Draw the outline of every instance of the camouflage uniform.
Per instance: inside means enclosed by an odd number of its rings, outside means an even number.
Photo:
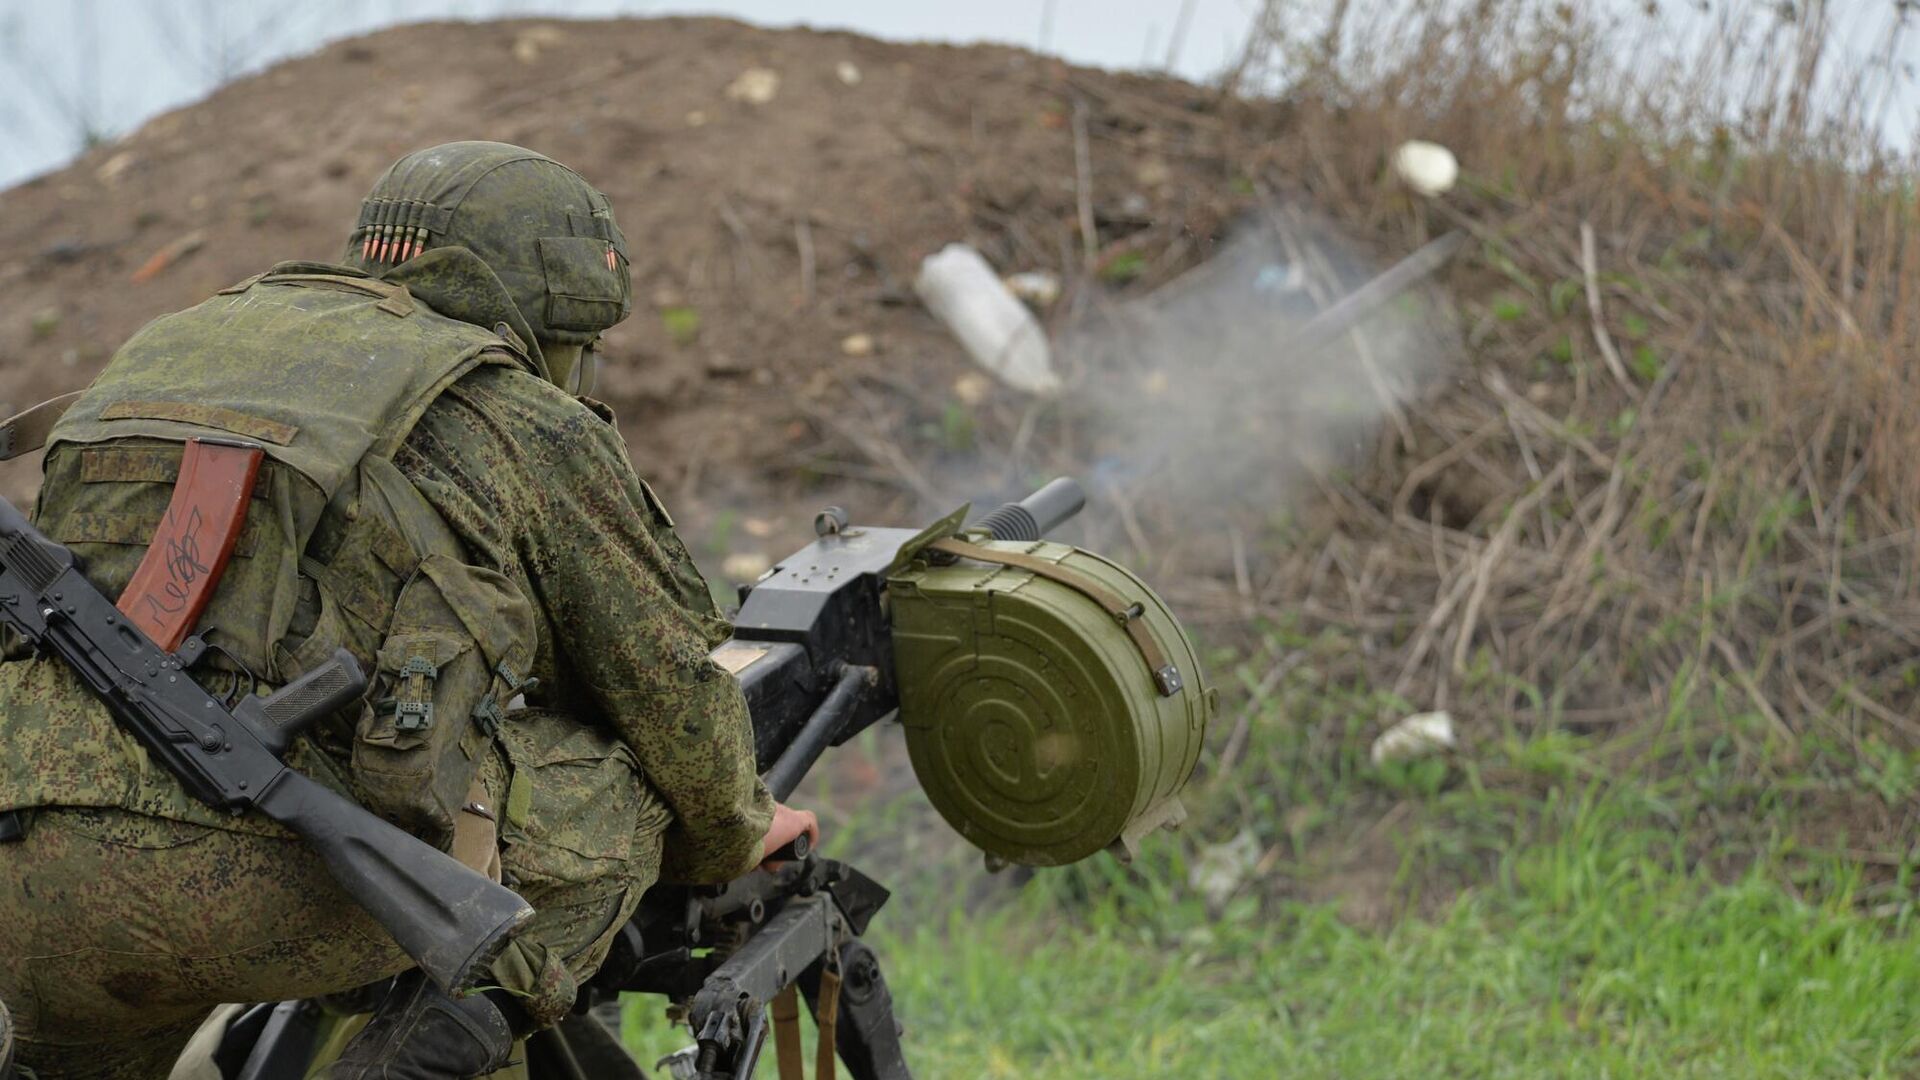
[[[722,881],[753,867],[773,806],[754,774],[749,717],[736,683],[706,657],[729,632],[663,507],[634,472],[605,408],[555,387],[538,343],[584,342],[606,299],[549,272],[542,286],[566,295],[537,304],[508,256],[431,245],[431,216],[409,203],[396,210],[370,198],[360,231],[410,240],[393,268],[376,267],[378,247],[359,245],[366,266],[447,325],[434,332],[449,340],[478,326],[509,347],[436,391],[390,454],[391,464],[438,517],[475,573],[495,575],[503,606],[522,595],[534,610],[527,670],[502,673],[527,701],[488,737],[463,730],[459,747],[498,818],[503,876],[537,912],[494,966],[492,982],[517,994],[535,1022],[556,1021],[653,880]],[[0,997],[14,1010],[23,1062],[53,1077],[158,1077],[215,1003],[317,996],[389,976],[410,964],[382,930],[340,891],[306,847],[257,814],[230,818],[192,801],[82,690],[58,660],[15,657],[0,666],[0,809],[29,809],[26,838],[0,847]],[[289,757],[298,767],[446,846],[435,803],[366,780],[366,716],[360,726],[322,726]],[[80,548],[92,579],[110,594],[125,584],[144,544],[96,541]],[[42,501],[108,466],[70,444],[51,449]],[[208,617],[289,600],[247,599],[248,571],[229,571]],[[275,268],[281,280],[306,275],[315,289],[340,291],[361,269],[299,264]],[[257,644],[247,663],[288,677],[300,667],[288,653]],[[259,295],[293,308],[327,301],[271,289]],[[97,528],[108,515],[65,514],[62,529]],[[602,258],[600,239],[548,245]],[[299,593],[294,624],[325,621]],[[282,505],[256,497],[248,528]]]

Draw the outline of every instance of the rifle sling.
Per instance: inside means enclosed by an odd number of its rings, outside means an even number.
[[[40,403],[0,422],[0,460],[9,460],[42,448],[55,425],[85,391],[74,391]]]
[[[1089,577],[1032,555],[994,550],[951,536],[928,544],[927,549],[986,563],[1017,568],[1062,585],[1089,598],[1116,620],[1125,631],[1145,662],[1162,697],[1169,697],[1179,692],[1183,684],[1179,671],[1169,661],[1146,625],[1140,604],[1130,604],[1109,588]]]

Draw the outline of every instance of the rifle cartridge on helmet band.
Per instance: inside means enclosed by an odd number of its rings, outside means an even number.
[[[569,168],[535,152],[505,143],[471,141],[443,144],[406,155],[389,168],[366,197],[342,261],[375,274],[441,248],[464,248],[494,273],[527,324],[513,329],[548,344],[586,345],[627,316],[632,305],[626,243],[606,197]]]

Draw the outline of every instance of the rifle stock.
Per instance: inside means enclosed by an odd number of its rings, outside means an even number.
[[[392,935],[397,943],[432,978],[450,991],[470,985],[473,974],[483,972],[533,910],[517,895],[294,770],[286,769],[253,804],[262,812],[302,837],[324,862],[333,878]]]

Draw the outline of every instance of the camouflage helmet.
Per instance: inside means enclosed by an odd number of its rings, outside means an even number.
[[[583,346],[629,315],[631,286],[625,244],[606,197],[572,170],[534,151],[499,142],[465,141],[439,145],[405,155],[388,168],[366,197],[348,247],[347,261],[376,274],[431,249],[458,246],[469,250],[498,276],[538,341]]]

